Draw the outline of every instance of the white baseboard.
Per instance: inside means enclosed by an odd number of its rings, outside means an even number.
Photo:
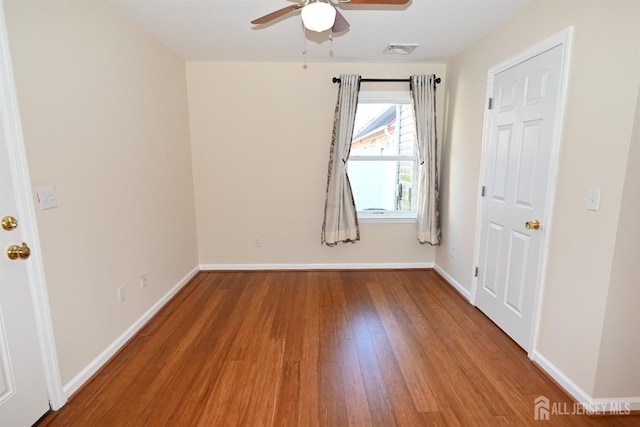
[[[234,270],[238,271],[261,270],[346,270],[369,269],[418,269],[433,268],[435,263],[352,263],[326,264],[321,264],[200,264],[200,271],[227,271]]]
[[[545,357],[537,351],[534,351],[531,359],[550,376],[567,392],[579,403],[584,404],[591,402],[591,397]]]
[[[597,412],[618,413],[628,411],[640,411],[640,395],[635,397],[613,398],[592,398],[592,407]]]
[[[532,360],[549,375],[568,393],[591,414],[616,414],[621,415],[628,414],[628,411],[636,411],[640,410],[640,396],[634,397],[604,398],[593,398],[572,381],[558,368],[539,352],[534,351]]]
[[[434,267],[435,271],[437,272],[453,287],[469,301],[471,300],[471,296],[470,291],[463,286],[458,282],[451,276],[440,267],[439,265],[435,264]]]
[[[197,267],[192,270],[177,284],[136,321],[121,335],[77,375],[73,379],[63,386],[64,395],[67,399],[92,377],[101,367],[113,357],[120,348],[125,344],[187,283],[199,272],[199,268]]]

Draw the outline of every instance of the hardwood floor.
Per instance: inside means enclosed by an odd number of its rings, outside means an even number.
[[[573,412],[573,401],[530,362],[524,351],[481,313],[462,298],[432,270],[405,271],[209,272],[198,274],[121,352],[59,411],[48,416],[40,426],[329,426],[530,425],[542,423],[534,420],[534,399],[542,394],[567,412]],[[640,425],[639,416],[596,417],[554,414],[542,424],[551,426],[586,425]]]

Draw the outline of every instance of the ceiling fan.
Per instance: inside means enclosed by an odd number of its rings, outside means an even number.
[[[275,11],[251,21],[252,24],[264,24],[281,17],[294,11],[301,10],[301,15],[304,27],[312,31],[321,32],[331,29],[335,33],[345,31],[349,28],[349,24],[342,14],[335,7],[343,4],[362,5],[402,5],[407,3],[411,0],[340,0],[336,3],[332,3],[331,0],[305,0],[298,3],[294,4]]]

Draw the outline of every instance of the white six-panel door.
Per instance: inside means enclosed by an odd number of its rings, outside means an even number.
[[[545,225],[543,220],[546,206],[551,201],[547,195],[550,162],[563,58],[562,48],[558,46],[496,74],[494,79],[483,180],[484,192],[481,204],[481,226],[478,277],[475,300],[477,306],[525,350],[529,349],[535,305],[535,295],[541,272],[542,238]],[[540,222],[537,230],[534,220]]]

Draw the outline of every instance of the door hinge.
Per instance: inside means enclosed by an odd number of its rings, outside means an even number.
[[[478,277],[479,269],[476,265],[475,270],[475,277]]]
[[[491,98],[488,98],[488,108],[489,110],[493,109],[493,98],[489,97]]]
[[[485,197],[486,191],[486,186],[482,186],[481,191],[481,197]]]

